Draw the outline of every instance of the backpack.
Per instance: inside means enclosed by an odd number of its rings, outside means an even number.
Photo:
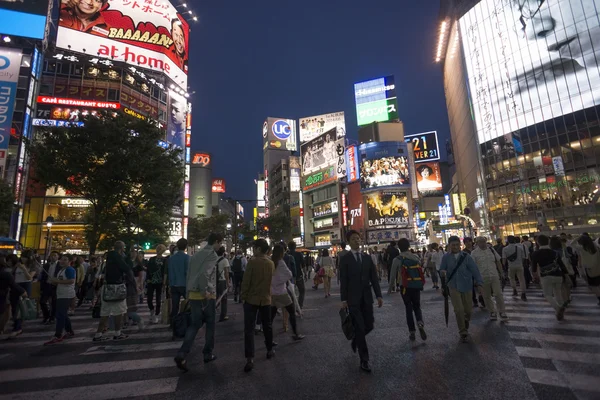
[[[423,290],[425,282],[424,273],[421,265],[418,261],[400,256],[395,257],[401,261],[401,274],[402,278],[403,294],[406,288],[409,288]]]
[[[242,274],[243,270],[242,269],[242,262],[241,258],[235,257],[234,261],[233,261],[231,269],[234,274]]]
[[[513,262],[517,260],[518,258],[518,248],[516,244],[515,247],[515,252],[512,254],[507,256],[507,260],[511,262]]]

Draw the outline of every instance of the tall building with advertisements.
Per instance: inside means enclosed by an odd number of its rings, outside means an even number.
[[[600,231],[600,98],[600,4],[597,0],[581,1],[568,0],[536,2],[482,0],[478,1],[443,0],[439,36],[435,57],[442,67],[456,171],[457,195],[465,198],[466,207],[481,233],[502,237],[556,231],[576,233]]]
[[[191,113],[187,84],[190,30],[179,3],[165,0],[142,4],[120,0],[96,2],[92,24],[80,20],[75,4],[54,2],[53,25],[57,29],[48,31],[45,39],[49,44],[36,68],[39,79],[39,89],[31,93],[27,107],[35,138],[37,126],[71,127],[80,125],[79,116],[107,109],[125,113],[136,118],[154,120],[164,132],[164,138],[156,145],[181,148],[185,164],[185,182],[179,203],[173,206],[169,231],[170,240],[174,241],[187,234],[187,221],[190,207]],[[47,217],[53,216],[53,247],[60,251],[86,252],[82,217],[87,206],[86,202],[60,189],[51,189],[25,184],[29,178],[24,168],[21,187],[27,187],[22,219],[16,235],[25,247],[43,249],[46,241],[43,237],[44,223]]]

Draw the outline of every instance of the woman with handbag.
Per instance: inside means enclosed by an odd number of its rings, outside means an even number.
[[[107,253],[106,264],[104,270],[104,283],[102,287],[100,295],[101,301],[100,320],[98,328],[93,340],[95,342],[107,340],[103,335],[109,317],[112,316],[114,320],[115,330],[113,340],[122,340],[127,338],[128,336],[122,333],[121,330],[123,323],[123,316],[127,311],[127,290],[124,277],[130,269],[124,259],[125,255],[124,252],[125,244],[121,241],[116,241],[113,250]]]
[[[579,268],[583,273],[582,278],[586,280],[590,289],[598,299],[598,305],[600,305],[600,251],[598,248],[589,236],[582,235],[577,241],[580,245],[578,253],[579,253]]]
[[[319,273],[323,280],[325,293],[325,299],[331,296],[330,292],[331,288],[331,280],[335,275],[335,265],[332,258],[329,255],[329,251],[326,249],[324,249],[321,257],[318,262],[321,268],[319,271]]]

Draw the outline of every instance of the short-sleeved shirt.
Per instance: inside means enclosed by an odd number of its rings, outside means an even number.
[[[523,267],[523,262],[526,258],[526,251],[525,246],[527,245],[521,244],[516,244],[512,243],[502,249],[502,258],[507,260],[509,268],[512,267]],[[508,257],[514,255],[516,250],[517,254],[517,257],[515,261],[508,260]]]
[[[230,272],[230,264],[226,257],[221,257],[217,263],[219,273],[218,280],[221,281],[225,281],[225,271]]]
[[[31,282],[31,280],[26,278],[25,273],[22,268],[18,267],[15,270],[14,274],[15,280],[16,283],[20,283]]]
[[[57,298],[62,299],[70,299],[76,297],[75,290],[75,283],[70,284],[57,284]],[[69,266],[69,267],[61,269],[58,273],[57,278],[59,280],[68,280],[76,278],[76,274],[75,269]]]
[[[493,248],[482,249],[478,247],[472,251],[471,256],[475,262],[478,268],[483,279],[497,277],[498,273],[496,263],[498,261],[500,261],[500,257]]]

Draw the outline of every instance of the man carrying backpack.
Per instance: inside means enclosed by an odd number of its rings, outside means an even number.
[[[424,329],[424,325],[420,302],[420,293],[424,287],[425,281],[422,267],[418,256],[410,251],[410,244],[407,238],[403,238],[398,241],[398,245],[400,253],[393,261],[392,270],[400,271],[401,279],[401,293],[405,306],[407,323],[409,330],[409,338],[412,342],[416,339],[415,332],[416,332],[413,314],[417,321],[417,324],[422,340],[426,340],[427,336]]]
[[[526,280],[524,272],[527,258],[525,246],[517,243],[517,238],[511,235],[507,237],[508,245],[502,251],[502,259],[504,263],[508,262],[508,274],[511,285],[513,289],[513,297],[518,297],[518,293],[516,287],[516,279],[520,280],[519,281],[521,292],[521,298],[523,301],[527,301],[526,293]]]
[[[244,272],[246,267],[247,261],[243,256],[241,250],[238,250],[236,255],[231,263],[231,271],[233,275],[234,295],[234,303],[241,303],[241,286],[243,279]]]

